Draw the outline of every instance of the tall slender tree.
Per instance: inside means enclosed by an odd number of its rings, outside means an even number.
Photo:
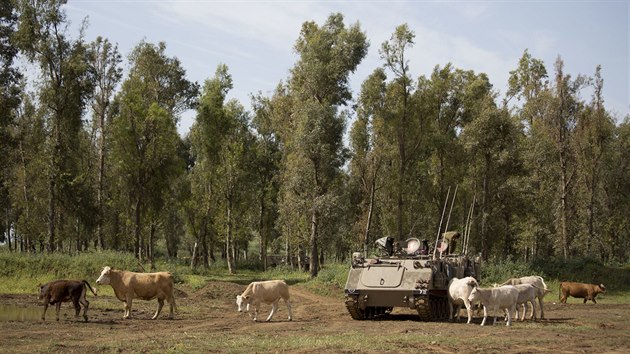
[[[185,71],[177,59],[166,56],[164,42],[157,45],[142,42],[131,52],[130,59],[132,66],[128,77],[123,83],[119,97],[120,113],[113,118],[112,147],[112,158],[116,175],[131,198],[132,206],[132,222],[134,226],[134,252],[140,260],[149,251],[148,258],[152,261],[152,240],[155,230],[155,219],[162,207],[165,193],[178,174],[184,170],[184,165],[177,153],[180,138],[176,129],[176,123],[181,112],[192,105],[196,97],[197,85],[188,81],[185,77]],[[141,234],[144,226],[143,217],[150,217],[148,248]]]
[[[16,139],[10,131],[16,119],[16,111],[20,102],[20,84],[21,74],[13,64],[14,59],[17,54],[17,48],[13,43],[11,38],[16,29],[17,17],[13,2],[5,1],[0,4],[0,177],[0,211],[2,215],[0,223],[0,240],[8,243],[9,251],[16,245],[12,245],[11,233],[12,225],[15,219],[12,211],[9,196],[10,182],[8,178],[11,166],[15,164],[15,159],[10,160],[9,157],[15,157]]]
[[[61,7],[66,4],[66,0],[36,1],[19,0],[17,4],[19,14],[19,26],[15,36],[18,46],[30,61],[38,63],[41,71],[40,100],[42,109],[45,109],[49,134],[46,151],[49,161],[47,168],[48,182],[48,235],[47,248],[50,253],[60,245],[56,235],[57,228],[63,227],[56,222],[64,219],[64,210],[59,208],[63,199],[67,197],[72,201],[71,180],[79,173],[76,169],[79,136],[82,126],[82,114],[92,90],[92,83],[89,76],[87,61],[87,50],[82,37],[83,28],[78,39],[72,40],[67,37],[66,13]]]
[[[330,201],[332,186],[345,160],[345,151],[343,145],[343,133],[345,126],[345,116],[337,111],[340,105],[344,105],[351,97],[349,87],[349,76],[366,55],[368,46],[365,34],[361,31],[359,23],[346,28],[341,14],[331,14],[321,27],[312,21],[304,23],[295,47],[299,59],[292,69],[289,84],[292,96],[295,101],[293,115],[297,126],[288,148],[292,151],[288,164],[292,166],[290,175],[303,198],[312,201],[309,208],[311,230],[309,243],[310,253],[310,273],[313,278],[318,275],[319,267],[318,230],[326,203]]]
[[[93,119],[93,127],[97,140],[95,143],[98,153],[97,180],[97,202],[98,214],[96,242],[101,249],[105,249],[105,242],[103,233],[105,191],[104,185],[106,176],[105,170],[107,153],[108,126],[113,113],[111,103],[115,89],[122,77],[122,69],[120,65],[122,60],[116,45],[112,45],[109,41],[99,36],[90,46],[90,65],[94,76],[95,86],[95,91],[92,103]]]

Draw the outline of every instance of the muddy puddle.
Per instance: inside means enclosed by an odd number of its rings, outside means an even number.
[[[0,321],[39,321],[41,317],[42,308],[25,307],[13,305],[0,304]],[[53,318],[54,316],[54,307],[53,309]]]

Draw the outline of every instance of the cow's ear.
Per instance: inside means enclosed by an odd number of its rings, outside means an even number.
[[[248,295],[241,297],[246,300],[250,298],[249,297]]]

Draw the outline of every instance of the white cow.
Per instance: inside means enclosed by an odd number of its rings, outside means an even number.
[[[507,326],[511,326],[512,313],[514,313],[518,299],[519,291],[513,286],[503,286],[495,288],[488,288],[484,289],[478,287],[474,288],[468,298],[469,302],[481,302],[484,308],[484,316],[481,325],[484,326],[487,318],[487,311],[489,307],[494,313],[494,320],[493,325],[496,324],[497,310],[501,309],[506,311],[507,317]]]
[[[529,284],[533,285],[536,289],[536,297],[538,300],[541,314],[539,318],[544,319],[544,315],[543,298],[550,290],[548,290],[543,278],[539,276],[526,276],[524,277],[516,278],[512,278],[501,284],[502,285],[510,285]],[[530,315],[530,319],[535,318],[534,309],[532,306],[532,314]]]
[[[528,302],[532,304],[532,314],[531,319],[536,320],[536,306],[537,288],[531,284],[519,284],[514,286],[519,292],[516,309],[516,317],[518,320],[519,314],[519,309],[522,304],[522,313],[520,317],[520,321],[524,321],[527,312],[528,306]]]
[[[462,304],[466,307],[468,318],[467,324],[471,323],[472,315],[471,303],[467,300],[473,288],[478,287],[477,281],[472,277],[467,277],[462,279],[454,278],[450,280],[448,288],[448,296],[450,315],[449,317],[452,322],[453,318],[453,305],[457,306],[456,312],[458,321],[460,317],[459,314]]]
[[[288,309],[288,321],[292,320],[291,304],[289,300],[289,291],[288,286],[284,280],[271,280],[267,281],[255,282],[250,283],[244,292],[240,295],[236,295],[236,302],[239,312],[243,311],[248,312],[251,304],[254,308],[254,316],[253,320],[256,321],[260,303],[270,304],[272,305],[272,309],[266,321],[270,321],[276,311],[278,303],[281,297],[286,304]]]

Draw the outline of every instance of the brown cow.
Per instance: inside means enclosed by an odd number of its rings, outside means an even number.
[[[44,301],[44,308],[41,319],[45,321],[45,315],[49,304],[56,306],[56,320],[59,321],[59,313],[62,302],[67,302],[72,301],[75,309],[75,317],[79,317],[82,304],[84,309],[83,317],[86,322],[88,321],[87,312],[89,305],[89,303],[86,298],[86,285],[96,297],[96,291],[95,291],[86,280],[57,280],[39,286],[39,299]]]
[[[125,309],[123,318],[129,318],[131,311],[132,301],[135,297],[144,300],[151,300],[157,298],[158,302],[157,310],[152,319],[156,319],[159,315],[164,304],[164,300],[167,300],[170,306],[169,320],[173,318],[173,311],[176,307],[173,294],[173,280],[171,274],[167,272],[147,273],[138,273],[127,271],[111,269],[109,266],[104,267],[100,276],[96,281],[97,284],[107,284],[111,285],[117,298],[125,303]]]
[[[567,299],[569,295],[576,298],[584,298],[583,304],[587,302],[587,300],[591,300],[596,303],[595,297],[600,293],[605,293],[607,288],[602,284],[597,285],[593,284],[580,283],[572,282],[561,282],[559,286],[559,298],[562,303],[566,303]],[[563,295],[560,299],[560,292]]]

